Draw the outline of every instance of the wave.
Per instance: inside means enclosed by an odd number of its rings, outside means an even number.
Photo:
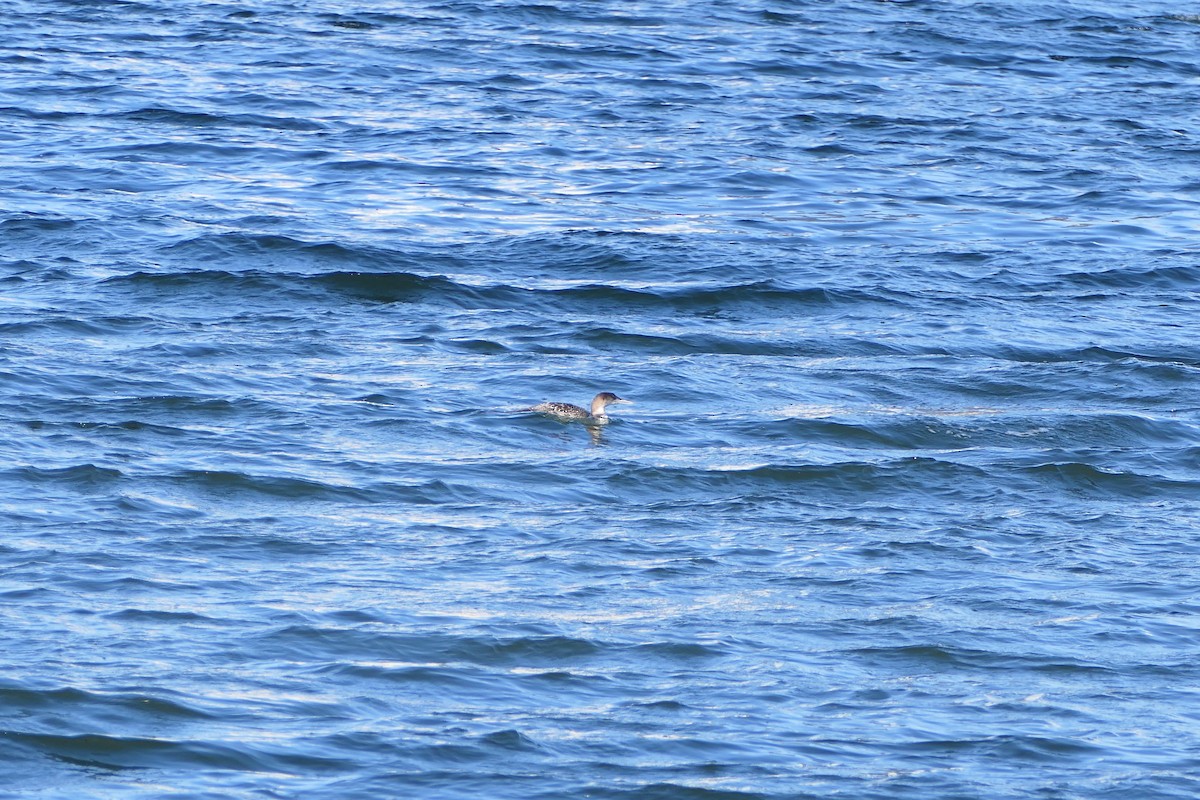
[[[39,235],[50,233],[60,233],[74,228],[81,224],[78,220],[67,216],[29,213],[0,220],[0,229],[6,236]]]
[[[8,729],[0,732],[0,738],[59,761],[90,768],[117,771],[129,769],[197,769],[301,774],[353,768],[354,762],[310,754],[278,752],[241,743],[231,744],[193,740],[95,734],[60,735]]]
[[[160,106],[149,106],[139,109],[121,112],[111,115],[114,119],[148,125],[168,125],[174,127],[192,128],[215,127],[245,127],[275,130],[313,131],[325,130],[326,126],[314,120],[300,117],[281,117],[259,114],[242,113],[216,114],[207,112],[178,110]]]
[[[1200,354],[1188,344],[1182,344],[1176,352],[1149,352],[1096,345],[1060,348],[1043,348],[998,344],[982,350],[981,352],[1011,361],[1037,363],[1138,361],[1151,363],[1183,365],[1189,367],[1200,367]]]
[[[123,390],[145,390],[147,386],[135,376],[83,375],[60,381],[39,376],[33,385],[44,394],[36,395],[21,407],[30,415],[23,424],[31,430],[64,432],[73,430],[106,433],[150,433],[163,436],[186,437],[202,435],[195,429],[180,424],[182,420],[217,419],[242,415],[270,415],[279,409],[269,402],[251,397],[234,398],[178,394],[121,395]],[[110,396],[95,396],[104,392]]]
[[[123,316],[113,315],[80,316],[48,313],[42,313],[31,319],[0,323],[0,333],[17,336],[43,332],[73,334],[93,336],[120,335],[126,333],[133,333],[153,326],[154,322],[150,318],[134,315]]]
[[[307,242],[287,236],[231,233],[201,236],[164,248],[162,254],[175,264],[174,269],[138,270],[106,278],[107,287],[175,295],[187,290],[210,295],[331,295],[372,302],[425,302],[465,308],[516,308],[554,312],[567,308],[591,309],[597,313],[643,312],[665,314],[723,312],[770,314],[802,313],[877,303],[909,306],[915,296],[879,286],[871,289],[795,284],[775,278],[690,277],[687,271],[671,282],[640,280],[641,262],[613,248],[573,240],[497,242],[490,248],[462,247],[434,252],[422,247],[411,251],[327,242]],[[532,257],[545,267],[529,277],[528,259]],[[526,272],[520,280],[505,279],[504,272]],[[481,271],[491,272],[489,277],[473,274]]]
[[[569,664],[592,664],[596,658],[619,657],[625,653],[647,664],[681,664],[721,658],[728,654],[724,646],[686,641],[659,640],[644,642],[610,641],[551,633],[513,636],[492,636],[469,633],[456,634],[444,631],[390,633],[373,627],[329,627],[300,624],[285,627],[264,635],[258,641],[258,645],[279,657],[322,663],[331,669],[363,668],[358,659],[366,659],[367,663],[395,662],[402,676],[418,679],[441,678],[422,671],[410,672],[411,667],[439,670],[465,664],[498,669],[516,666],[536,670],[527,674],[543,680],[556,673],[562,678],[570,677]]]
[[[859,420],[798,417],[768,420],[737,420],[723,426],[744,439],[788,443],[823,443],[848,448],[911,450],[961,450],[984,447],[1023,452],[1052,446],[1067,447],[1079,446],[1145,448],[1148,444],[1183,445],[1195,440],[1195,424],[1177,417],[1153,417],[1132,413],[1049,409],[1021,413],[984,408],[975,412],[959,410],[945,411],[918,409],[858,414]]]
[[[292,297],[340,295],[358,300],[383,303],[439,302],[466,307],[487,305],[476,300],[478,293],[475,289],[440,276],[427,276],[404,272],[369,273],[353,271],[339,271],[317,274],[284,273],[253,269],[237,271],[214,269],[203,269],[181,272],[159,273],[142,271],[107,279],[105,283],[177,297],[186,292],[215,296],[272,298],[284,294]]]
[[[1175,478],[1153,474],[1147,474],[1123,470],[1115,470],[1077,461],[1053,461],[1022,468],[1023,472],[1046,485],[1075,494],[1108,496],[1141,499],[1152,496],[1164,497],[1195,498],[1200,490],[1200,480]]]
[[[782,800],[786,797],[796,800],[806,800],[817,795],[797,795],[790,791],[786,795],[731,789],[717,789],[680,783],[663,781],[634,787],[620,788],[613,786],[588,787],[587,796],[603,800]]]
[[[631,465],[613,472],[606,481],[615,490],[634,491],[656,497],[677,496],[683,491],[714,497],[735,494],[746,498],[761,497],[778,497],[780,492],[798,493],[795,497],[852,497],[860,500],[865,495],[907,495],[916,489],[926,496],[960,497],[981,491],[988,492],[991,481],[985,468],[928,457],[914,456],[878,462],[852,461],[833,464],[765,464],[753,466],[724,468]]]
[[[1156,289],[1168,291],[1194,290],[1200,287],[1200,266],[1187,264],[1181,265],[1124,266],[1097,270],[1072,272],[1059,276],[1057,280],[1068,286],[1117,290],[1146,289]]]
[[[893,299],[866,291],[817,287],[789,287],[773,281],[756,281],[716,286],[636,288],[607,284],[588,284],[555,288],[542,288],[504,283],[469,283],[443,275],[398,271],[341,270],[306,274],[255,269],[234,270],[200,269],[168,272],[139,271],[107,279],[105,284],[173,293],[189,290],[214,294],[272,294],[278,292],[339,295],[353,299],[384,303],[429,302],[465,308],[586,309],[596,312],[646,311],[681,312],[720,308],[727,310],[748,304],[796,312],[843,307],[867,303],[894,303]]]
[[[44,688],[28,688],[10,682],[0,688],[0,700],[6,709],[19,710],[27,714],[39,710],[81,718],[93,715],[104,716],[116,714],[130,718],[174,718],[184,720],[211,720],[216,716],[194,704],[181,699],[139,692],[93,692],[73,687]]]
[[[1097,663],[1075,658],[1064,658],[1032,653],[1006,653],[948,645],[919,644],[868,646],[842,651],[856,659],[862,659],[869,663],[900,663],[904,668],[921,671],[954,669],[997,670],[1026,669],[1036,671],[1093,673],[1112,673],[1112,669]]]
[[[108,485],[124,477],[124,473],[118,469],[88,463],[65,467],[51,468],[43,467],[27,466],[5,469],[2,474],[6,477],[30,484],[66,484],[85,489]]]
[[[275,475],[258,475],[236,470],[213,470],[191,469],[171,477],[172,482],[182,483],[210,494],[220,495],[248,493],[287,499],[362,503],[370,501],[376,495],[360,488],[307,478]]]
[[[382,660],[421,664],[467,663],[495,667],[515,664],[561,666],[564,660],[584,659],[595,655],[608,646],[591,640],[561,635],[538,635],[507,637],[460,635],[438,631],[424,633],[389,633],[367,628],[337,628],[306,625],[293,625],[262,635],[258,644],[281,657],[300,658],[309,661],[328,661],[337,665],[345,659],[355,660],[359,657],[368,657],[372,662]]]

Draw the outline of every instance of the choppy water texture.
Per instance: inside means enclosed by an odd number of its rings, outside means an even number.
[[[2,352],[0,792],[4,797],[728,800],[815,798],[1193,798],[1200,794],[1200,371],[1197,228],[1200,19],[1167,2],[464,2],[9,2],[0,2]],[[543,399],[582,403],[603,389],[634,399],[600,429],[520,412]]]

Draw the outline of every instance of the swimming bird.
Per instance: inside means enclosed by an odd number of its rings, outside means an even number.
[[[560,402],[547,402],[541,403],[526,410],[542,413],[564,421],[579,421],[604,424],[608,419],[605,409],[608,405],[621,403],[628,404],[633,402],[621,398],[610,392],[601,392],[595,396],[591,403],[590,412],[579,406],[573,404]]]

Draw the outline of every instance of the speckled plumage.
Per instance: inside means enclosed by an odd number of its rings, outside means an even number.
[[[587,410],[579,406],[573,404],[560,402],[545,402],[532,407],[530,410],[551,415],[575,419],[583,419],[591,416]]]

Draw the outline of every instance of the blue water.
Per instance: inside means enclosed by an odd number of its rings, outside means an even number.
[[[755,0],[748,2],[138,2],[0,1],[0,442],[0,796],[19,798],[428,798],[437,800],[1190,799],[1200,795],[1200,89],[1200,16],[1180,3]],[[603,389],[630,399],[604,427],[565,423],[520,410],[545,399],[584,403]]]

